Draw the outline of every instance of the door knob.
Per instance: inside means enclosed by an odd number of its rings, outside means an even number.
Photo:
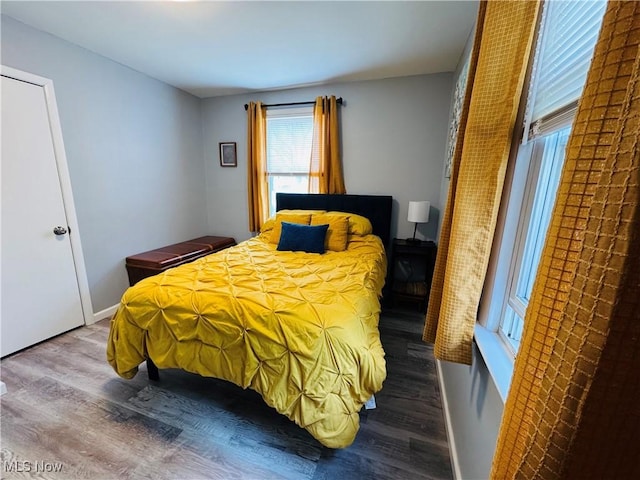
[[[58,236],[64,235],[67,233],[67,229],[61,226],[57,226],[53,229],[53,233]]]

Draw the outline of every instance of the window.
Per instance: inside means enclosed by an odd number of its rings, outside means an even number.
[[[275,214],[276,192],[298,193],[308,193],[310,164],[313,130],[313,106],[305,108],[291,108],[267,111],[266,137],[268,190],[269,194],[269,215]]]
[[[565,150],[571,127],[566,127],[536,140],[533,146],[528,177],[525,183],[524,201],[521,206],[520,222],[517,229],[516,238],[500,325],[498,332],[507,345],[513,355],[517,352],[524,324],[524,317],[531,293],[546,234],[550,220],[564,159]]]
[[[495,333],[512,360],[519,348],[526,313],[555,200],[565,156],[565,151],[578,101],[582,91],[606,5],[604,0],[573,2],[549,1],[545,3],[535,57],[527,107],[524,140],[519,150],[511,183],[490,304],[484,326]],[[491,371],[485,347],[480,347]]]

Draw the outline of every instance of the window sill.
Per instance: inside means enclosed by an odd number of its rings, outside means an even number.
[[[474,337],[479,350],[501,398],[504,403],[507,397],[513,372],[514,359],[508,352],[497,334],[477,323],[474,332]]]

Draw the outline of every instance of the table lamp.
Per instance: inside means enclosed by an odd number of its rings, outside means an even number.
[[[427,223],[429,219],[430,203],[429,201],[410,201],[408,209],[408,222],[415,222],[413,237],[406,239],[407,243],[415,244],[419,244],[421,240],[415,238],[417,226],[418,223]]]

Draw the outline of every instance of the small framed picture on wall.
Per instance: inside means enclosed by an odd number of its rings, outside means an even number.
[[[237,167],[236,142],[219,142],[219,149],[220,165],[223,167]]]

